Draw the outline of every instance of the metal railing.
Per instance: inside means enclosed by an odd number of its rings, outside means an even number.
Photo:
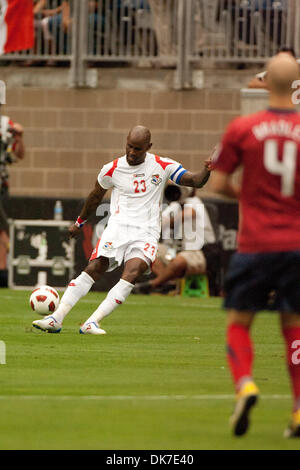
[[[202,67],[212,63],[263,63],[283,45],[293,47],[299,58],[300,52],[300,2],[296,0],[97,0],[71,0],[64,2],[51,0],[52,11],[40,11],[35,16],[35,47],[31,50],[0,56],[0,61],[27,61],[28,65],[37,63],[51,61],[55,63],[64,62],[71,65],[72,85],[83,86],[86,82],[86,64],[96,65],[114,62],[135,65],[151,65],[176,68],[177,88],[189,87],[191,83],[191,73],[194,66]],[[67,3],[70,7],[70,25],[66,25],[60,3]]]
[[[63,22],[62,2],[58,0],[45,0],[44,7],[34,15],[34,31],[35,39],[33,49],[7,54],[0,56],[0,61],[23,61],[29,65],[33,65],[41,61],[50,62],[70,62],[73,56],[72,47],[72,37],[73,29],[71,25],[68,29]],[[73,10],[74,0],[70,0],[70,3]]]
[[[178,61],[178,82],[181,88],[188,88],[192,86],[192,71],[194,67],[205,67],[209,65],[221,63],[228,64],[232,63],[245,65],[253,63],[258,64],[263,64],[283,46],[293,48],[298,58],[300,54],[300,2],[295,0],[184,0],[184,27],[185,31],[184,52],[181,61]]]
[[[178,47],[178,22],[181,0],[165,0],[158,2],[154,0],[97,0],[93,2],[85,1],[77,4],[77,17],[78,46],[80,57],[78,64],[78,69],[74,77],[79,85],[83,85],[85,78],[84,69],[87,63],[92,64],[107,62],[126,63],[130,64],[168,66],[176,68],[178,59],[177,51]]]
[[[158,55],[166,57],[175,63],[176,57],[177,27],[177,10],[178,0],[163,0],[160,6],[156,7],[157,2],[150,3],[146,0],[96,0],[92,9],[86,1],[82,13],[84,24],[88,26],[85,37],[82,38],[87,45],[84,59],[91,61],[124,61],[131,62],[143,58],[158,60]],[[156,15],[164,15],[164,24],[159,20],[161,29],[155,28],[155,17],[152,13],[150,5],[155,9]],[[153,29],[159,33],[159,39]]]
[[[254,62],[265,62],[267,58],[275,54],[282,45],[293,47],[299,55],[299,22],[300,6],[298,1],[292,0],[194,0],[189,21],[190,25],[189,52],[190,58],[197,60],[213,59],[214,61],[241,62],[247,63]]]

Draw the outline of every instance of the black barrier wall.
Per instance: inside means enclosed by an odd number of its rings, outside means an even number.
[[[217,199],[201,199],[208,211],[217,236],[217,243],[212,246],[206,245],[204,251],[211,269],[210,284],[211,295],[220,295],[224,279],[230,258],[236,249],[236,241],[238,221],[238,206],[236,202],[227,202]],[[5,208],[8,217],[12,219],[37,219],[50,220],[54,218],[54,210],[56,199],[52,198],[12,197],[7,203]],[[75,250],[75,277],[84,269],[87,264],[92,251],[98,239],[98,235],[103,227],[103,217],[92,216],[84,226],[80,235],[77,240]],[[63,210],[63,219],[72,221],[76,219],[80,212],[84,201],[80,199],[61,199]],[[96,283],[93,289],[99,291],[107,291],[119,280],[121,272],[120,268],[111,273],[106,273],[101,280]]]

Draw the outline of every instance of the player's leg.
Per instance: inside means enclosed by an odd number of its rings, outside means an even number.
[[[272,263],[266,263],[265,257],[260,254],[253,254],[235,253],[231,259],[224,285],[225,295],[224,306],[227,311],[227,357],[236,391],[236,405],[231,420],[233,433],[238,436],[245,434],[249,425],[248,413],[257,400],[259,392],[252,378],[252,368],[254,356],[254,352],[250,334],[250,329],[256,312],[265,308],[270,290],[269,272],[266,271],[266,266],[271,268]]]
[[[90,261],[88,265],[82,273],[75,279],[71,280],[61,299],[59,306],[53,314],[41,320],[35,320],[32,325],[36,328],[53,333],[57,333],[60,332],[64,319],[69,312],[80,299],[87,294],[93,285],[107,269],[109,264],[109,259],[102,257]]]
[[[152,266],[152,273],[156,276],[157,276],[163,271],[166,266],[166,265],[161,259],[157,258],[156,259]]]
[[[202,251],[182,251],[173,259],[169,263],[165,265],[160,264],[159,268],[155,268],[157,274],[156,278],[137,285],[136,293],[149,293],[153,289],[159,287],[172,280],[180,279],[187,275],[202,274],[206,273],[206,261]],[[154,267],[156,264],[156,260],[152,269],[152,272]]]
[[[138,277],[147,271],[150,263],[146,259],[142,259],[137,257],[125,261],[124,268],[121,278],[117,284],[109,291],[106,297],[96,310],[86,321],[82,326],[80,330],[81,334],[105,334],[105,331],[100,328],[99,325],[102,320],[111,313],[120,305],[124,302],[131,292]]]
[[[290,425],[284,433],[285,437],[300,437],[300,291],[299,287],[300,281],[300,250],[288,252],[278,254],[278,256],[281,261],[281,270],[276,291],[275,304],[280,313],[281,328],[286,347],[286,360],[292,388],[293,398],[292,420]]]
[[[150,281],[153,287],[161,285],[171,280],[183,278],[184,276],[189,275],[204,274],[206,271],[206,261],[202,251],[183,251],[178,254],[154,280]]]
[[[171,280],[177,279],[183,277],[187,270],[188,264],[185,258],[179,255],[178,255],[166,266],[159,272],[156,278],[150,281],[151,286],[155,288]]]
[[[293,395],[293,400],[292,419],[290,424],[283,435],[286,437],[300,437],[300,314],[296,313],[281,313],[280,317],[281,319],[281,328],[286,346],[286,357],[288,370],[290,377]]]
[[[255,315],[253,312],[239,311],[233,309],[229,309],[227,315],[227,359],[232,376],[236,392],[236,402],[234,410],[230,420],[233,432],[236,436],[240,436],[246,433],[249,425],[249,413],[254,404],[257,402],[258,394],[258,390],[252,378],[252,370],[254,354],[253,347],[250,335],[250,329]]]
[[[153,285],[151,281],[149,280],[142,282],[138,283],[134,286],[133,293],[138,294],[149,294],[153,288],[157,287],[161,285],[161,279],[163,275],[166,271],[167,266],[173,261],[168,258],[169,253],[168,252],[170,248],[162,243],[158,243],[156,257],[151,267],[151,270],[155,277],[157,284]],[[168,279],[168,274],[167,277]]]

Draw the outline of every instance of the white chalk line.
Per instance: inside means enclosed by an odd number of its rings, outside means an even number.
[[[79,395],[75,396],[65,395],[0,395],[0,401],[12,399],[15,400],[43,400],[66,401],[76,400],[95,401],[137,401],[160,401],[173,400],[177,401],[182,400],[194,400],[199,401],[203,400],[207,401],[212,400],[232,400],[236,397],[232,394],[208,394],[204,395],[133,395]],[[291,395],[285,394],[269,394],[261,395],[260,398],[268,400],[282,400],[291,399]]]
[[[217,309],[221,310],[223,306],[217,306],[209,304],[202,304],[200,299],[198,303],[184,303],[178,302],[178,300],[176,297],[176,306],[180,307],[195,308],[199,308],[199,307],[207,309]],[[151,303],[147,302],[137,302],[129,300],[130,301],[127,301],[125,305],[131,306],[131,305],[144,307],[145,306],[151,307]],[[79,306],[81,304],[79,303],[90,304],[98,304],[99,306],[100,300],[81,299],[78,303]],[[11,296],[2,296],[0,297],[4,300],[19,300]]]

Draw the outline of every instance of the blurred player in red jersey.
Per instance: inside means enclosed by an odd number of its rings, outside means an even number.
[[[236,406],[230,421],[235,435],[243,435],[247,431],[249,423],[249,412],[258,399],[259,391],[252,378],[253,350],[250,335],[250,329],[256,312],[265,309],[274,309],[280,312],[282,333],[286,344],[287,362],[293,392],[294,400],[291,424],[285,432],[285,437],[300,437],[300,243],[300,115],[296,111],[292,99],[293,90],[292,83],[299,78],[299,67],[295,59],[287,54],[281,54],[272,58],[268,65],[267,81],[270,92],[268,110],[236,119],[229,126],[215,157],[215,170],[212,185],[213,190],[221,194],[240,198],[240,220],[238,244],[238,251],[232,258],[225,283],[225,300],[224,305],[228,312],[227,341],[227,356],[237,394]],[[241,186],[237,185],[232,178],[232,174],[239,165],[243,167],[243,176]],[[270,305],[270,296],[273,296],[273,306]]]

